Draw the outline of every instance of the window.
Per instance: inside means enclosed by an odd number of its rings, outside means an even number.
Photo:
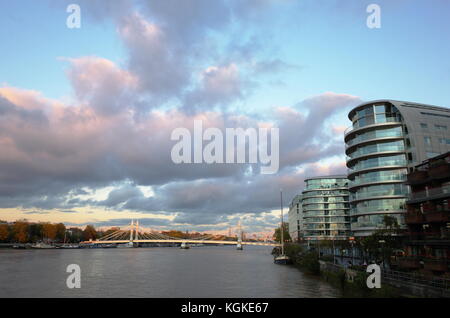
[[[440,125],[436,124],[435,126],[436,130],[444,131],[447,130],[447,126],[443,125]]]
[[[434,116],[441,117],[450,118],[450,115],[436,114],[435,113],[421,112],[421,114],[430,116]]]
[[[375,105],[375,113],[385,113],[385,109],[384,105]]]
[[[446,145],[450,144],[450,139],[446,138],[439,138],[439,143],[445,145]]]
[[[426,152],[427,158],[432,158],[436,156],[440,155],[440,153],[431,152],[427,152],[427,154]]]
[[[431,137],[427,136],[426,137],[425,135],[424,140],[425,145],[431,145]]]
[[[427,129],[428,127],[429,126],[425,123],[420,123],[420,127],[423,129]]]

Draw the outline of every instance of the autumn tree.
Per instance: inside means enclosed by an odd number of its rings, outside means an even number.
[[[179,231],[173,230],[169,230],[171,231],[165,231],[161,233],[164,235],[166,235],[171,237],[180,238],[182,239],[187,237],[186,233]]]
[[[0,241],[7,241],[9,237],[9,225],[5,223],[1,223],[3,224],[0,224]]]
[[[120,227],[112,227],[110,228],[104,232],[103,231],[102,236],[106,236],[115,232],[119,231],[120,229]]]
[[[43,224],[43,236],[48,240],[55,240],[57,232],[57,230],[56,225],[48,223],[44,223],[46,224]]]
[[[97,238],[97,233],[94,226],[92,225],[87,225],[83,232],[83,240],[87,241],[91,239],[94,240]]]
[[[20,243],[24,243],[28,242],[29,237],[28,232],[29,223],[25,221],[16,221],[13,226],[14,240]]]

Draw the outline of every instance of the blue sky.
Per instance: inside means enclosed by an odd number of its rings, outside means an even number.
[[[304,178],[319,174],[345,173],[343,129],[350,124],[346,116],[349,109],[364,100],[388,98],[450,107],[450,2],[443,0],[350,1],[328,0],[218,0],[213,2],[206,0],[103,1],[99,0],[20,0],[0,3],[0,111],[0,145],[4,150],[0,155],[0,170],[9,172],[0,178],[0,219],[14,220],[21,217],[86,224],[109,225],[131,218],[141,218],[147,226],[202,230],[224,230],[239,217],[246,218],[249,231],[260,232],[269,231],[278,221],[278,188],[284,188],[288,199],[302,191]],[[248,172],[247,166],[174,166],[169,160],[171,131],[181,125],[190,127],[197,118],[203,118],[207,125],[221,128],[239,126],[254,127],[271,123],[280,128],[280,172],[273,176],[263,176]],[[68,29],[66,6],[75,2],[81,6],[81,29]],[[366,8],[373,2],[381,7],[381,29],[368,29]]]
[[[284,3],[266,13],[255,22],[243,22],[230,29],[249,28],[259,34],[266,33],[271,48],[267,54],[273,53],[290,63],[300,66],[300,70],[287,72],[277,77],[286,84],[269,91],[259,92],[251,101],[256,104],[280,103],[289,105],[309,96],[326,91],[338,91],[360,96],[365,99],[389,98],[414,101],[445,106],[450,104],[450,93],[448,89],[450,80],[450,37],[449,33],[450,5],[447,1],[354,1],[358,4],[332,5],[333,1],[324,1],[310,5],[295,1]],[[0,18],[2,22],[0,33],[3,48],[0,63],[2,81],[14,86],[38,90],[50,97],[60,97],[70,94],[70,86],[67,82],[64,71],[67,65],[58,57],[101,56],[122,64],[126,57],[114,25],[109,20],[95,21],[82,9],[82,29],[69,29],[65,27],[65,2],[20,0],[0,3]],[[364,11],[369,3],[378,3],[382,10],[382,29],[368,29],[365,24],[368,14]],[[221,34],[225,39],[228,34]]]

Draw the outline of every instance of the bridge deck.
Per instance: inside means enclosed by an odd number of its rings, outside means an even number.
[[[94,241],[84,241],[79,244],[120,244],[133,242],[134,243],[177,243],[198,244],[215,244],[232,245],[236,245],[239,243],[236,241],[228,241],[206,240],[181,240],[183,239],[175,240],[153,239],[139,239],[134,241],[126,240],[116,240]],[[255,242],[241,242],[242,245],[265,246],[270,246],[274,247],[281,245],[277,243]]]

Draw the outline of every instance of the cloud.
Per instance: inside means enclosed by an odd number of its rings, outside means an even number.
[[[277,108],[273,116],[275,125],[280,128],[281,169],[279,175],[267,176],[258,174],[258,165],[252,165],[252,173],[248,174],[250,166],[245,164],[189,165],[175,165],[170,158],[172,143],[169,135],[176,126],[191,129],[194,119],[203,119],[205,127],[255,127],[268,124],[257,117],[233,116],[224,113],[212,112],[188,115],[178,111],[154,112],[138,119],[126,112],[113,117],[96,113],[87,105],[52,108],[53,101],[41,105],[45,112],[38,109],[26,110],[11,102],[14,98],[7,99],[0,88],[0,107],[4,112],[4,122],[1,126],[3,137],[0,141],[7,151],[0,153],[0,165],[2,173],[0,181],[0,194],[3,198],[1,207],[19,207],[49,209],[93,205],[123,210],[162,213],[180,213],[178,220],[198,218],[199,220],[216,219],[221,215],[232,215],[236,213],[259,213],[278,208],[278,190],[283,187],[290,197],[302,190],[304,175],[296,172],[299,166],[309,171],[326,169],[317,166],[316,162],[340,153],[339,148],[325,143],[326,135],[322,132],[326,119],[350,103],[356,102],[358,98],[347,95],[329,93],[311,98],[293,107]],[[96,202],[69,197],[69,193],[85,193],[82,187],[96,188],[109,185],[115,186],[105,200]],[[137,185],[154,186],[154,196],[146,198]],[[342,166],[329,166],[327,172],[338,170]],[[16,90],[14,94],[28,93]],[[299,111],[306,106],[306,112]],[[35,121],[30,118],[40,118]]]
[[[247,218],[247,226],[255,230],[266,230],[268,225],[278,223],[270,213],[279,208],[279,188],[283,189],[287,199],[302,191],[305,177],[312,173],[322,174],[343,171],[342,162],[324,163],[324,159],[337,157],[343,154],[343,141],[332,137],[331,119],[360,101],[356,96],[328,92],[311,97],[293,105],[281,105],[267,112],[247,111],[233,106],[245,101],[261,87],[260,83],[278,74],[302,68],[277,57],[267,45],[268,34],[249,28],[244,32],[235,29],[263,16],[264,11],[280,1],[273,0],[227,1],[192,0],[136,1],[81,1],[82,14],[92,21],[113,23],[126,53],[124,60],[119,63],[97,56],[65,57],[68,64],[66,73],[73,90],[71,102],[50,99],[35,91],[6,86],[0,88],[0,207],[42,211],[56,210],[71,214],[78,207],[103,207],[108,210],[143,213],[141,221],[149,225],[182,228],[189,224],[197,228],[223,229],[239,215]],[[280,172],[276,175],[260,175],[260,164],[205,164],[175,165],[169,156],[174,143],[170,137],[173,130],[182,127],[192,131],[194,120],[202,120],[204,128],[215,127],[224,132],[226,128],[278,127],[280,132]],[[99,225],[127,224],[125,215],[121,220],[114,219],[97,221]],[[112,188],[103,199],[95,199],[91,194],[106,187]],[[151,186],[152,196],[146,196],[138,186]],[[146,217],[146,213],[161,215],[162,219]]]
[[[83,57],[74,59],[66,59],[72,64],[67,72],[78,101],[90,105],[94,110],[102,115],[113,115],[131,108],[133,100],[132,96],[136,93],[138,83],[138,79],[131,73],[121,69],[109,60],[97,57]]]
[[[236,64],[227,64],[229,65],[217,66],[211,66],[205,69],[201,74],[200,85],[197,89],[192,91],[187,94],[184,104],[184,111],[191,112],[198,110],[210,109],[216,106],[221,106],[223,107],[244,96],[247,82],[240,75],[238,67]]]

